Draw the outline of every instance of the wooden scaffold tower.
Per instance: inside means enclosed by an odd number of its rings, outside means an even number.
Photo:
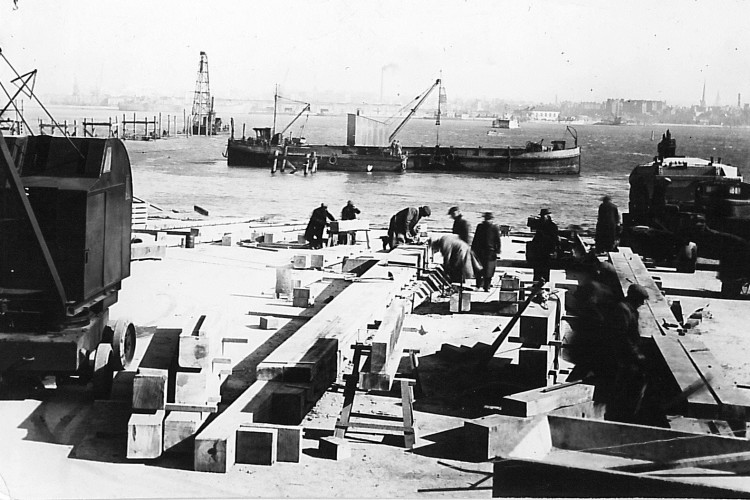
[[[206,52],[200,51],[200,63],[196,81],[192,111],[192,135],[212,135],[216,134],[215,113],[213,106],[213,99],[210,94],[209,83],[208,63]]]

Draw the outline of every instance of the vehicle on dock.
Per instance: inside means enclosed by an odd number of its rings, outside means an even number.
[[[109,397],[114,371],[127,367],[135,354],[136,328],[127,320],[109,321],[109,307],[116,303],[122,280],[130,275],[132,176],[128,155],[120,139],[79,138],[46,136],[4,137],[0,134],[0,274],[0,374],[5,379],[18,375],[63,376],[75,375],[86,381],[92,380],[96,397]]]
[[[676,156],[676,142],[668,129],[658,146],[658,154],[652,162],[635,167],[630,176],[629,213],[623,215],[622,243],[632,247],[636,252],[659,261],[671,261],[689,241],[696,243],[699,257],[726,261],[731,260],[728,249],[733,249],[732,253],[743,252],[743,246],[750,248],[750,184],[746,183],[737,168],[717,160]],[[725,271],[722,283],[739,281],[750,282],[750,271],[734,266],[734,270]],[[726,288],[736,290],[736,285]]]

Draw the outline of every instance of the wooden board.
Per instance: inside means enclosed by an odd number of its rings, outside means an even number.
[[[127,459],[151,459],[159,457],[163,451],[163,425],[165,417],[165,410],[158,410],[154,413],[150,414],[140,414],[136,413],[132,414],[128,422]]]
[[[194,470],[205,472],[227,472],[235,462],[236,438],[236,431],[242,423],[265,422],[270,417],[272,394],[282,385],[274,382],[257,381],[245,391],[228,407],[212,421],[195,437],[194,446]]]
[[[527,417],[545,413],[563,407],[584,403],[593,400],[594,386],[580,383],[574,384],[560,384],[539,389],[534,389],[504,397],[501,404],[503,413],[520,417]]]
[[[192,452],[192,447],[189,447],[192,438],[206,420],[208,413],[204,413],[192,411],[170,411],[167,415],[164,421],[164,425],[163,452]]]
[[[410,306],[410,301],[403,298],[395,298],[387,307],[383,320],[379,326],[371,342],[370,372],[379,372],[386,368],[386,364],[399,340],[405,315]]]

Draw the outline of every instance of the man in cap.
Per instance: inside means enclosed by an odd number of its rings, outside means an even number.
[[[621,220],[618,208],[611,200],[609,194],[602,197],[602,202],[598,209],[598,214],[595,238],[595,248],[598,253],[602,253],[616,251],[618,239],[621,227]]]
[[[333,221],[337,220],[328,212],[326,203],[321,203],[321,206],[313,210],[311,217],[304,234],[305,240],[307,240],[313,249],[319,249],[323,247],[323,232],[329,220]]]
[[[452,233],[457,235],[460,239],[467,243],[470,243],[469,239],[470,237],[470,230],[468,222],[464,219],[460,210],[458,206],[454,206],[449,209],[448,213],[453,219]]]
[[[431,211],[429,206],[421,206],[419,207],[408,207],[403,209],[392,216],[390,220],[388,232],[388,239],[391,250],[404,243],[410,243],[417,237],[418,233],[417,226],[422,217],[430,217]]]
[[[542,279],[549,283],[550,277],[551,262],[554,255],[556,255],[559,245],[558,226],[552,221],[551,214],[551,210],[543,207],[540,211],[540,219],[536,229],[534,238],[527,244],[527,260],[533,265],[534,271],[533,281],[537,282]]]
[[[493,216],[492,212],[485,212],[483,215],[483,221],[477,227],[472,244],[472,249],[482,269],[477,271],[476,275],[477,281],[477,288],[481,287],[488,292],[495,272],[497,256],[501,250],[501,241],[499,229],[493,222]]]
[[[341,212],[341,220],[354,220],[361,211],[355,206],[351,200],[349,200]],[[356,231],[339,232],[339,244],[356,244]]]

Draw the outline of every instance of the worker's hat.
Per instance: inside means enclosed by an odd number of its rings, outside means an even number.
[[[548,208],[542,208],[540,211],[540,216],[550,215],[551,214],[551,210]]]
[[[454,206],[448,209],[448,215],[453,215],[455,212],[459,211],[459,207],[458,206]]]
[[[421,209],[425,216],[429,217],[431,214],[431,210],[429,206],[422,206]]]
[[[489,220],[494,218],[494,216],[492,212],[484,212],[483,216],[485,220]]]

